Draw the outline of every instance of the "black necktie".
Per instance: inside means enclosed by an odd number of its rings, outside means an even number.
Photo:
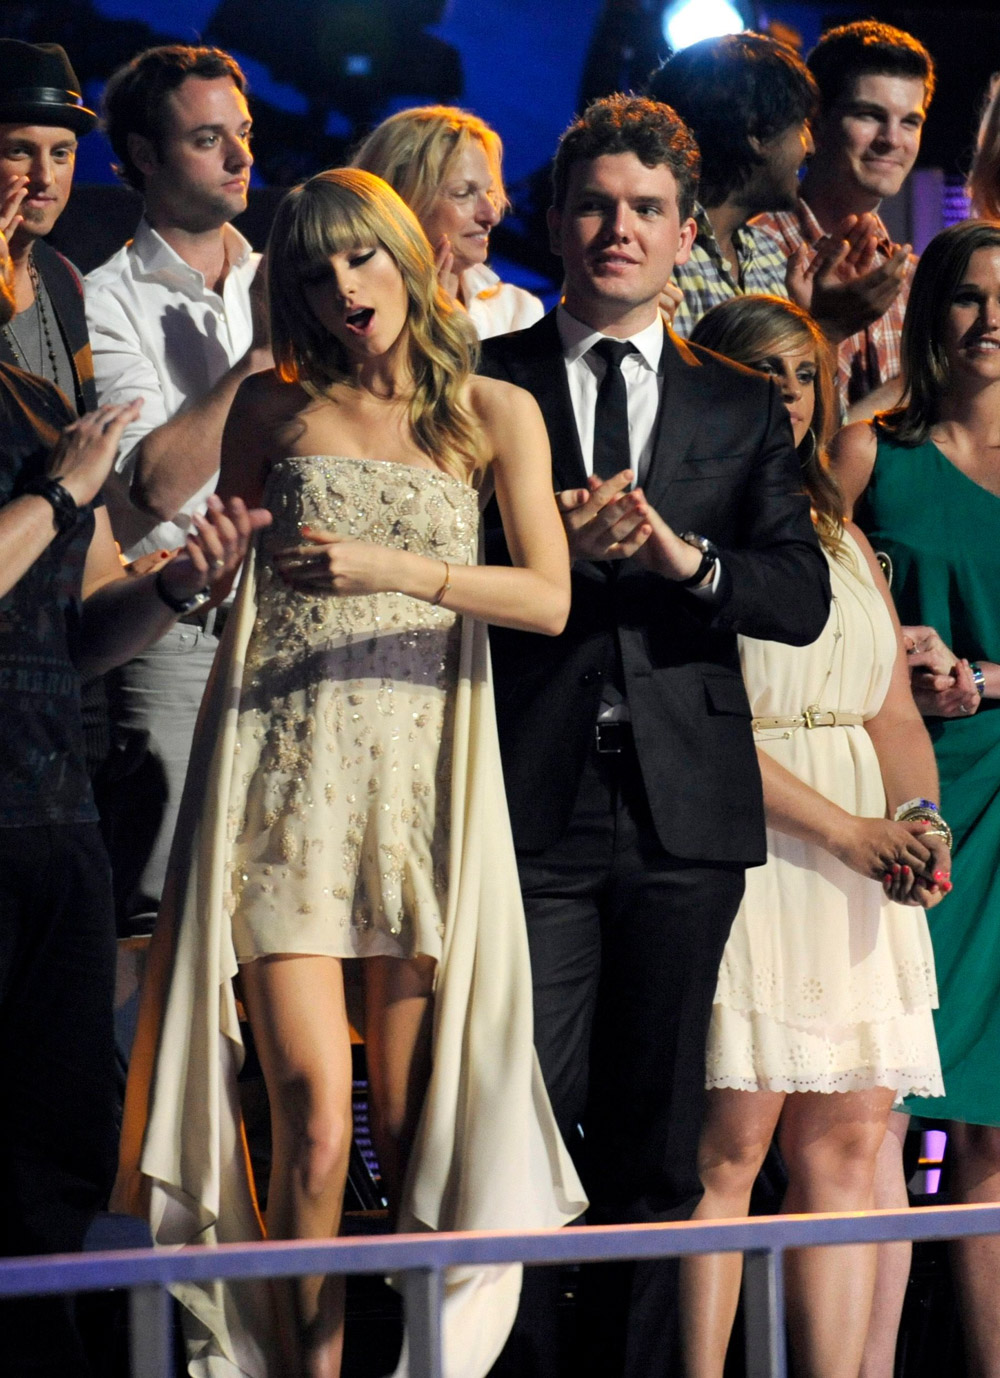
[[[604,337],[590,349],[590,353],[598,355],[605,363],[606,369],[598,391],[595,412],[593,455],[593,473],[601,479],[606,479],[631,466],[626,385],[621,369],[622,359],[635,350],[631,344]]]

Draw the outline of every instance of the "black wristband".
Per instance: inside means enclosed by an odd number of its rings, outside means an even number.
[[[59,534],[64,534],[75,527],[81,515],[80,510],[76,502],[60,480],[61,476],[51,477],[44,476],[28,482],[21,490],[22,495],[36,495],[42,497],[52,506],[56,528]]]

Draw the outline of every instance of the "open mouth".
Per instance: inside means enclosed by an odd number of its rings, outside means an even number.
[[[360,332],[364,332],[370,323],[374,315],[374,310],[371,308],[360,308],[357,310],[353,311],[346,316],[346,323],[350,329]]]

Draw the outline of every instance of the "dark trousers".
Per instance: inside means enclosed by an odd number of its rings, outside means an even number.
[[[696,1156],[703,1108],[705,1042],[721,957],[744,887],[744,868],[689,863],[667,855],[656,837],[628,730],[621,755],[592,754],[585,769],[569,829],[544,853],[519,856],[532,965],[536,1047],[558,1123],[581,1171],[591,1204],[590,1223],[654,1222],[689,1218],[701,1195]],[[676,1372],[676,1264],[647,1263],[583,1269],[579,1310],[586,1330],[572,1368],[604,1378],[657,1378]],[[555,1298],[552,1269],[527,1275],[521,1317],[497,1372],[555,1378],[551,1309]]]
[[[96,1212],[104,1207],[116,1168],[116,1084],[112,1019],[115,941],[109,867],[97,824],[0,828],[0,1256],[77,1251]],[[12,1375],[57,1375],[72,1378],[88,1372],[72,1321],[71,1303],[59,1298],[0,1304],[0,1372]]]

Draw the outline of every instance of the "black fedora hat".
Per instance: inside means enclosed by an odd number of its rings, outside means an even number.
[[[16,39],[0,38],[0,124],[25,124],[48,125],[69,128],[78,134],[88,133],[98,123],[96,114],[84,106],[79,89],[79,82],[64,49],[56,44],[31,44]]]

